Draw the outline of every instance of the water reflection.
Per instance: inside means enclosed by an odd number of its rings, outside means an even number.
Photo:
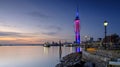
[[[44,50],[44,54],[45,56],[48,55],[48,48],[47,47],[43,47]]]
[[[41,46],[1,46],[0,49],[0,67],[55,67],[55,66],[59,61],[59,47],[52,47],[48,48]],[[61,47],[62,51],[62,55],[60,56],[64,56],[72,52],[75,52],[75,48],[73,47]]]
[[[82,48],[80,47],[76,47],[76,52],[82,52]]]

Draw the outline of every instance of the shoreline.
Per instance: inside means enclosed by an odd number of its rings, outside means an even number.
[[[118,58],[119,60],[120,56],[120,51],[115,51],[101,50],[97,50],[91,53],[92,52],[82,50],[82,52],[78,53],[75,52],[67,55],[62,58],[63,62],[61,62],[55,66],[58,67],[104,67],[109,66],[109,61],[113,61],[114,58],[114,60]],[[61,65],[63,66],[60,66]]]
[[[60,63],[59,63],[54,67],[95,67],[95,64],[91,62],[85,61],[85,59],[83,59],[82,54],[82,52],[75,52],[70,54],[69,54],[63,57],[62,58]]]

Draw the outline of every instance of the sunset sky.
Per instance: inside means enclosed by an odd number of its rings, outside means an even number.
[[[76,6],[77,2],[79,5],[79,9],[81,34],[81,40],[84,40],[84,36],[86,35],[90,37],[92,37],[96,39],[100,37],[104,37],[104,28],[103,24],[104,20],[107,20],[108,21],[107,34],[109,35],[115,33],[119,34],[120,36],[120,1],[118,0],[77,0],[79,1],[71,0],[0,0],[0,44],[31,44],[35,43],[36,44],[43,43],[47,41],[51,42],[52,41],[57,41],[62,40],[64,43],[64,41],[73,42],[75,38],[74,37],[74,21],[76,13]]]

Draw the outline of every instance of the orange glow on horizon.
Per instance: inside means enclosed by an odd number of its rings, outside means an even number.
[[[15,44],[13,43],[18,44],[38,44],[42,43],[41,40],[43,39],[31,37],[30,39],[30,37],[22,38],[10,37],[0,37],[0,42],[2,43],[3,42],[8,44],[11,43]]]
[[[4,40],[8,40],[6,41],[11,40],[17,40],[15,38],[5,37],[0,37],[0,41]]]

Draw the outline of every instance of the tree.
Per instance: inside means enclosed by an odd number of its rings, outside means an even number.
[[[111,43],[109,42],[116,44],[120,43],[119,42],[119,38],[120,39],[119,35],[117,35],[116,33],[109,36],[107,36],[103,39],[103,43],[107,42],[105,43]],[[105,40],[105,38],[106,38],[106,39]]]

